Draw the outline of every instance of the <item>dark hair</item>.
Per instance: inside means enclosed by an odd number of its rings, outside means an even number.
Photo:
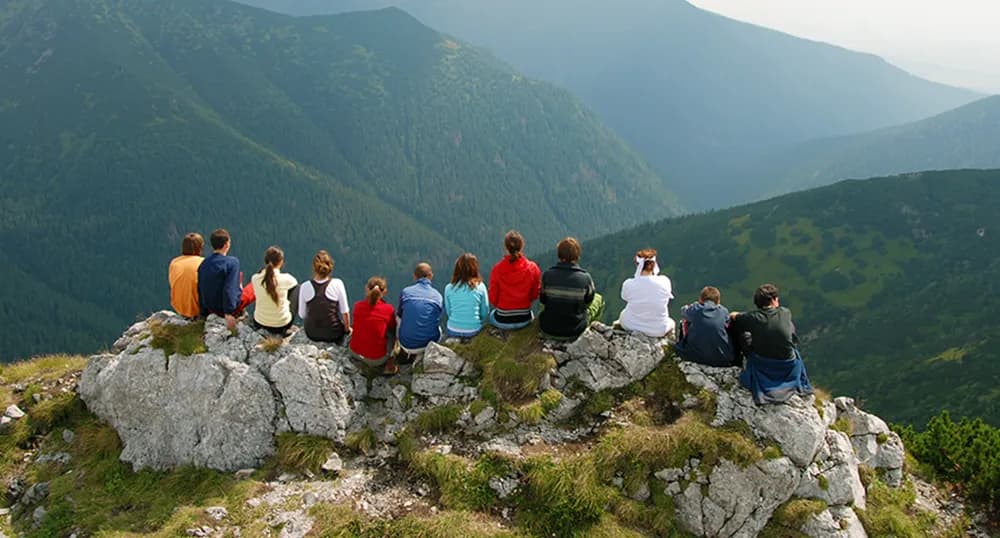
[[[721,294],[719,289],[711,286],[707,286],[702,289],[700,296],[700,299],[702,302],[707,301],[711,301],[717,304],[721,304]]]
[[[334,266],[334,261],[327,251],[323,250],[319,250],[313,259],[312,265],[314,273],[322,278],[326,278],[332,273]]]
[[[432,275],[432,269],[430,264],[425,262],[421,262],[416,265],[414,271],[414,278],[430,278]]]
[[[225,246],[231,239],[228,231],[220,228],[212,232],[210,238],[210,242],[213,250],[219,250],[225,247]]]
[[[451,282],[452,285],[464,284],[471,288],[475,288],[482,280],[479,270],[479,265],[477,257],[470,253],[465,253],[457,258],[455,264]]]
[[[759,308],[763,309],[770,305],[772,301],[778,297],[778,289],[775,285],[767,283],[760,286],[755,292],[753,298],[754,304]]]
[[[276,304],[278,300],[277,280],[275,272],[276,268],[281,265],[284,259],[284,254],[282,250],[276,246],[271,246],[266,250],[264,260],[265,266],[264,271],[263,284],[267,293]]]
[[[508,260],[512,263],[521,258],[525,242],[523,237],[517,230],[511,230],[505,235],[504,242],[505,248],[510,256]]]
[[[379,299],[381,299],[387,291],[387,284],[385,278],[378,276],[373,276],[367,281],[366,288],[366,301],[371,306],[375,306]]]
[[[567,237],[560,241],[557,246],[557,254],[560,261],[567,262],[576,262],[580,259],[581,251],[581,247],[578,241],[572,237]]]
[[[204,239],[199,233],[189,233],[182,239],[182,255],[200,255],[204,246]]]
[[[656,262],[652,259],[657,255],[657,251],[655,249],[648,248],[637,251],[636,257],[645,259],[643,266],[643,271],[650,271],[654,269]]]

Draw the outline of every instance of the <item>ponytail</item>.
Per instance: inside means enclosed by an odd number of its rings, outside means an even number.
[[[366,301],[371,306],[375,306],[379,300],[383,297],[387,290],[387,284],[385,278],[378,276],[373,276],[368,281],[366,285]]]
[[[524,246],[524,238],[520,233],[514,230],[510,230],[506,235],[504,239],[504,244],[509,256],[508,262],[513,263],[517,261],[522,257],[522,253]]]
[[[264,259],[265,264],[263,280],[263,284],[267,293],[276,304],[279,299],[277,278],[275,273],[277,268],[282,264],[284,257],[283,251],[275,245],[267,249]]]

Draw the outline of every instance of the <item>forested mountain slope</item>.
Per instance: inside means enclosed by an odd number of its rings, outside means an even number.
[[[520,70],[571,89],[671,180],[671,186],[694,207],[716,207],[716,193],[738,186],[745,176],[731,172],[737,166],[765,153],[816,138],[862,132],[922,119],[975,100],[977,94],[923,80],[899,69],[873,55],[854,52],[725,18],[697,8],[682,0],[502,0],[240,0],[260,6],[298,14],[323,13],[397,5],[437,29],[491,49]]]
[[[487,260],[499,255],[501,234],[510,227],[521,228],[534,245],[543,245],[570,231],[588,237],[677,212],[674,198],[645,164],[570,94],[522,76],[480,50],[442,36],[399,10],[298,19],[219,0],[21,0],[0,5],[0,236],[4,260],[0,275],[5,298],[0,314],[0,359],[47,352],[91,351],[139,313],[167,306],[166,266],[185,232],[229,228],[248,279],[269,243],[284,246],[291,272],[304,279],[315,249],[330,249],[355,298],[365,277],[387,273],[394,295],[414,262],[427,258],[446,273],[461,250],[476,251]]]
[[[747,178],[740,187],[735,186],[725,194],[732,203],[823,185],[845,178],[863,178],[927,170],[943,170],[977,168],[988,169],[1000,167],[1000,96],[992,96],[921,121],[861,134],[816,140],[765,157],[754,166],[744,167],[732,174],[745,174]]]
[[[676,297],[669,310],[676,319],[681,305],[694,301],[703,285],[715,285],[722,290],[723,303],[735,310],[750,309],[753,290],[764,281],[779,285],[783,303],[793,310],[811,376],[819,385],[863,399],[872,409],[895,421],[921,424],[944,408],[957,415],[980,416],[994,425],[1000,424],[1000,351],[1000,327],[993,321],[1000,307],[1000,170],[931,172],[863,181],[849,181],[717,212],[658,222],[585,243],[582,264],[593,272],[599,288],[609,300],[608,317],[614,320],[622,306],[619,294],[622,281],[634,273],[633,252],[647,246],[658,249],[660,266],[672,278]]]

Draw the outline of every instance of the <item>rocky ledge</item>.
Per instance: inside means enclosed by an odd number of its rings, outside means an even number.
[[[161,312],[130,327],[109,353],[91,357],[79,381],[79,393],[90,410],[117,429],[124,447],[120,458],[138,468],[166,469],[186,464],[230,471],[257,466],[274,453],[276,434],[292,432],[322,436],[341,444],[358,431],[372,436],[385,457],[394,457],[400,435],[427,413],[446,405],[456,410],[453,429],[431,441],[471,453],[499,452],[517,456],[527,444],[581,441],[620,426],[608,412],[593,416],[580,413],[587,403],[634,386],[652,373],[669,368],[678,375],[672,401],[661,404],[677,411],[697,410],[711,426],[745,436],[764,456],[751,461],[731,461],[724,457],[707,466],[696,453],[676,466],[650,470],[647,477],[611,480],[636,502],[647,502],[653,493],[670,498],[680,527],[699,536],[756,536],[782,506],[797,499],[820,500],[822,509],[810,514],[797,531],[813,537],[866,537],[855,511],[866,507],[866,493],[861,474],[870,470],[892,487],[903,481],[904,449],[899,437],[880,419],[859,409],[849,397],[825,401],[795,397],[787,404],[758,406],[737,381],[738,369],[709,367],[677,361],[664,351],[665,341],[625,333],[597,324],[571,345],[540,344],[539,354],[552,357],[533,387],[537,394],[549,394],[537,418],[506,412],[483,386],[482,364],[464,358],[448,347],[432,344],[423,358],[393,378],[380,377],[354,362],[345,348],[314,344],[298,334],[279,342],[242,325],[231,333],[219,318],[210,317],[205,324],[203,348],[191,355],[169,354],[154,345],[156,329],[186,327],[186,321],[169,312]],[[500,498],[519,489],[521,477],[509,476],[489,480]],[[510,335],[499,334],[480,337],[502,339]]]

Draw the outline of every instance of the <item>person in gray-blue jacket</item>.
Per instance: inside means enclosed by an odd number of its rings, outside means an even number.
[[[400,346],[405,353],[412,355],[420,355],[429,343],[439,341],[441,337],[440,321],[443,308],[443,297],[432,285],[433,272],[429,263],[419,263],[414,270],[415,283],[402,290],[397,311],[398,323],[398,339]]]
[[[699,302],[681,308],[682,327],[683,335],[674,346],[678,354],[682,359],[711,366],[724,367],[734,366],[734,351],[727,328],[730,317],[728,309],[721,305],[721,293],[716,287],[704,287],[700,295]]]

